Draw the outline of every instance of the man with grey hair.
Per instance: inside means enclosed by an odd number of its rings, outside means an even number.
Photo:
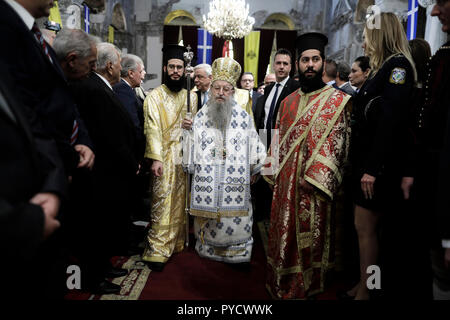
[[[143,106],[140,102],[133,89],[139,87],[141,83],[141,75],[143,67],[143,62],[138,56],[130,54],[122,56],[121,64],[122,68],[121,73],[121,80],[113,86],[113,89],[119,99],[129,114],[133,122],[136,132],[136,136],[139,146],[140,159],[142,158],[145,150],[145,139],[143,127],[144,122],[143,111]]]
[[[144,156],[146,144],[146,138],[144,134],[144,123],[143,104],[137,95],[134,89],[139,88],[142,81],[142,73],[144,70],[144,65],[141,58],[132,54],[127,54],[122,57],[121,64],[122,68],[121,75],[121,80],[112,87],[114,91],[129,115],[134,125],[138,154],[138,159],[141,170],[135,185],[136,189],[132,193],[135,198],[130,204],[131,218],[137,220],[142,216],[146,216],[146,212],[144,202],[149,186],[149,180],[146,174],[148,170],[144,162]],[[136,242],[133,246],[130,242],[130,252],[142,253]],[[133,224],[130,229],[134,229]]]
[[[76,80],[86,77],[91,71],[95,70],[97,58],[96,40],[83,31],[78,29],[73,29],[63,28],[57,35],[53,43],[53,47],[66,77],[69,81]]]
[[[98,43],[97,48],[98,55],[96,71],[90,73],[87,78],[71,84],[74,95],[81,115],[85,121],[92,139],[96,148],[96,163],[92,172],[92,205],[82,211],[88,221],[84,225],[83,232],[95,237],[95,241],[91,241],[89,248],[89,264],[86,268],[85,276],[88,286],[97,291],[112,293],[119,291],[120,287],[105,280],[105,277],[124,276],[127,272],[121,269],[112,268],[109,259],[115,255],[126,255],[128,242],[129,210],[130,204],[133,200],[133,191],[138,167],[135,130],[129,114],[115,95],[112,86],[120,81],[121,61],[120,53],[114,45],[107,43]]]
[[[208,99],[212,78],[212,67],[208,64],[200,64],[194,67],[194,82],[198,90],[197,92],[198,100],[198,110],[200,110],[206,103]]]
[[[350,95],[350,96],[354,96],[356,93],[349,82],[349,75],[351,71],[351,70],[350,66],[346,63],[342,61],[338,62],[337,61],[336,73],[336,77],[335,82],[332,86],[336,89],[340,90]]]

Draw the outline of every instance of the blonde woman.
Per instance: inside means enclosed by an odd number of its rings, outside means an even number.
[[[406,121],[401,121],[407,112],[408,100],[411,95],[416,77],[416,73],[409,49],[405,33],[401,24],[396,15],[392,13],[382,13],[378,16],[381,28],[371,29],[366,26],[364,31],[365,41],[363,45],[366,54],[370,59],[371,74],[359,93],[353,109],[353,121],[351,149],[352,153],[352,184],[354,204],[355,225],[358,235],[360,258],[360,281],[354,288],[341,294],[341,298],[364,300],[369,299],[369,290],[366,284],[369,275],[367,271],[369,266],[378,264],[379,245],[377,235],[377,229],[380,217],[386,218],[385,222],[391,226],[396,225],[400,218],[393,215],[386,217],[387,212],[391,213],[391,209],[399,207],[403,197],[401,186],[403,176],[411,176],[408,166],[401,162],[404,154],[403,147],[408,137]],[[383,277],[385,270],[381,270]]]

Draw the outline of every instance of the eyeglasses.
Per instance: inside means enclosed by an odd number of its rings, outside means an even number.
[[[232,87],[228,86],[220,87],[222,86],[214,86],[212,87],[214,91],[219,92],[222,90],[225,94],[230,93],[233,89]]]

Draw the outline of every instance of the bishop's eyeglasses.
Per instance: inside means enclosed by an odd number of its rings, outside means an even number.
[[[212,87],[215,92],[218,92],[223,91],[223,93],[227,94],[231,92],[233,89],[233,87],[229,86],[220,86],[216,85]]]

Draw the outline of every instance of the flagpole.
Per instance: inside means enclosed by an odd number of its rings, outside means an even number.
[[[187,109],[186,118],[192,119],[191,102],[190,98],[191,84],[191,75],[194,71],[191,65],[194,54],[191,50],[190,44],[186,47],[188,51],[184,53],[184,59],[186,62],[186,67],[185,69],[187,85]],[[189,244],[189,224],[190,210],[189,205],[190,183],[190,176],[189,171],[186,174],[186,182],[185,205],[185,210],[186,228],[185,243],[185,247],[188,248]],[[189,139],[183,139],[183,143],[187,146],[182,150],[190,150],[188,144],[190,143]],[[189,134],[185,134],[186,138]]]

